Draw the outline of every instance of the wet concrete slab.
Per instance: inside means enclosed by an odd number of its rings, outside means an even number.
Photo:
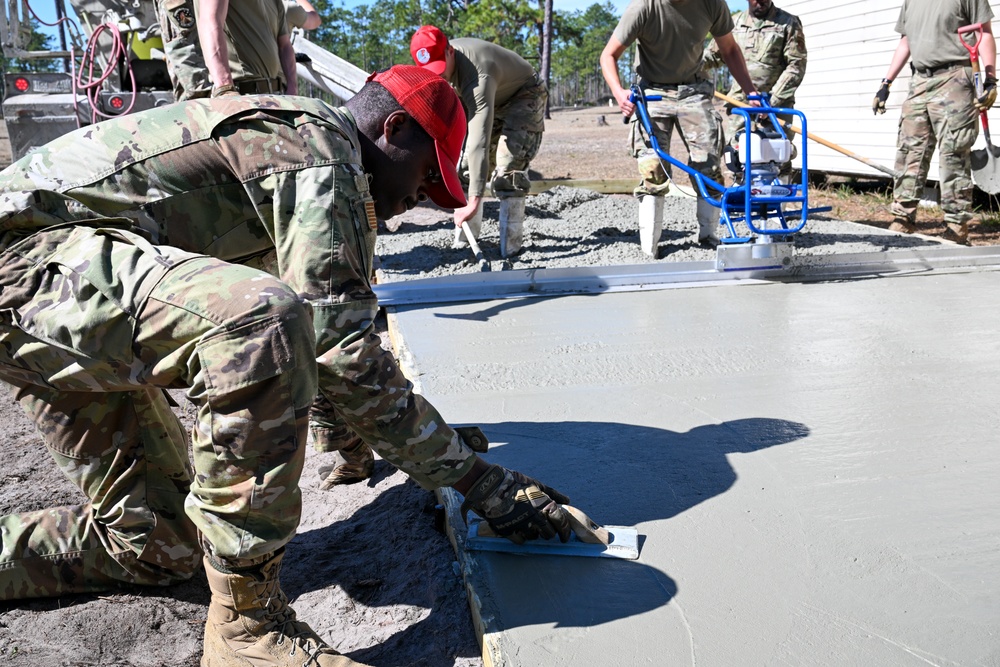
[[[537,477],[566,493],[598,522],[639,527],[642,553],[638,561],[475,553],[462,558],[482,631],[486,664],[535,666],[730,665],[1000,665],[1000,410],[1000,307],[1000,271],[980,271],[816,284],[761,284],[400,308],[394,320],[417,384],[453,424],[479,424],[493,443],[488,459]]]

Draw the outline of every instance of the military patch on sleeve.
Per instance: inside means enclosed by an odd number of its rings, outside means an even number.
[[[370,229],[375,230],[377,229],[377,217],[375,211],[374,199],[368,199],[364,202],[365,206],[365,211]]]
[[[370,186],[368,176],[365,172],[361,171],[354,174],[355,186],[358,192],[363,194],[370,192]]]

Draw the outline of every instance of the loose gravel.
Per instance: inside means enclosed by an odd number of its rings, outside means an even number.
[[[639,249],[638,202],[634,197],[625,195],[603,195],[590,190],[558,186],[527,200],[523,251],[506,262],[500,258],[498,228],[499,202],[488,199],[484,205],[484,219],[479,245],[493,270],[556,268],[714,260],[716,251],[695,244],[697,229],[694,199],[684,196],[665,197],[663,230],[657,259],[647,256]],[[453,248],[454,228],[450,212],[422,205],[394,221],[395,232],[380,231],[377,249],[381,264],[381,278],[384,282],[476,272],[480,269],[468,245]],[[793,235],[796,253],[815,255],[882,251],[910,247],[940,245],[942,241],[934,238],[899,234],[882,229],[812,214],[802,231]]]

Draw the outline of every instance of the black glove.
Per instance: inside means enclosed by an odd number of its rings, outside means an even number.
[[[883,79],[880,87],[873,100],[872,108],[875,115],[884,114],[886,110],[886,102],[889,95],[889,91],[892,81],[887,79]]]
[[[984,79],[983,86],[983,93],[979,95],[975,101],[976,108],[981,112],[989,110],[995,102],[997,97],[997,79],[992,76],[988,76]]]
[[[572,531],[567,513],[560,505],[569,502],[569,498],[549,487],[518,472],[509,470],[497,465],[490,465],[487,471],[474,482],[460,507],[463,518],[469,508],[485,519],[496,534],[507,538],[517,544],[536,538],[549,539],[557,534],[563,543],[569,541]]]

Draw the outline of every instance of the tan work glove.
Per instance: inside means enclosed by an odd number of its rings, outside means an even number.
[[[561,505],[569,502],[569,498],[555,490],[518,472],[509,470],[498,465],[492,465],[473,483],[461,506],[462,517],[470,508],[485,519],[496,534],[519,544],[538,538],[548,539],[558,535],[561,542],[567,542],[570,538],[572,531],[568,515]]]
[[[974,102],[977,109],[981,112],[989,110],[995,103],[997,96],[997,78],[988,75],[984,80],[983,85],[983,91]]]

